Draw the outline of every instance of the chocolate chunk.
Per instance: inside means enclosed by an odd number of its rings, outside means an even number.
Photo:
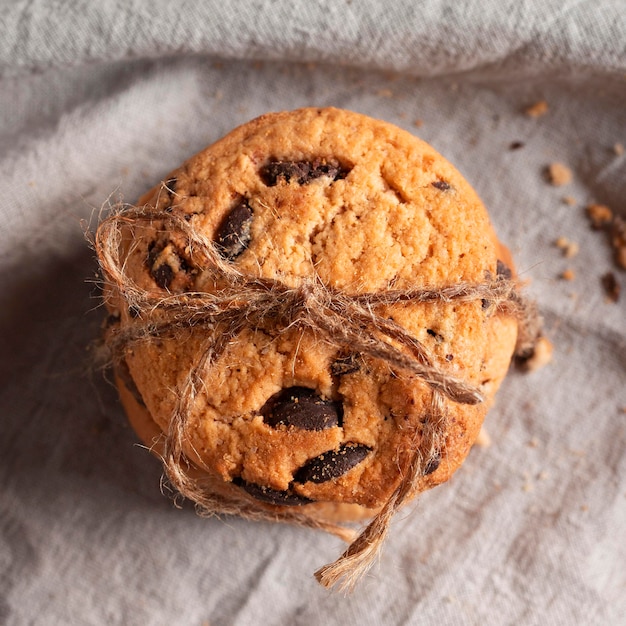
[[[121,317],[119,312],[115,312],[107,315],[104,321],[104,329],[108,329],[120,323]]]
[[[342,446],[337,450],[332,450],[310,460],[302,467],[298,470],[294,476],[294,480],[301,483],[310,482],[319,484],[343,475],[365,459],[370,451],[369,447],[359,444],[347,444]]]
[[[331,373],[335,376],[341,376],[357,372],[361,369],[360,357],[356,354],[349,354],[346,356],[340,357],[331,364]]]
[[[436,471],[440,464],[441,460],[441,453],[436,453],[428,462],[424,468],[423,475],[428,475]]]
[[[185,261],[171,243],[160,244],[156,242],[152,242],[148,251],[147,265],[150,273],[157,286],[163,289],[169,289],[174,278],[178,270],[185,271],[189,269]]]
[[[443,180],[438,180],[431,183],[432,186],[442,191],[446,191],[450,189],[451,189],[451,185],[447,182]]]
[[[146,406],[142,396],[131,374],[127,363],[125,359],[120,359],[115,365],[115,372],[118,377],[126,389],[141,406]]]
[[[333,181],[345,178],[349,171],[341,167],[338,162],[321,159],[316,159],[312,162],[306,161],[271,161],[260,170],[261,179],[269,186],[276,186],[281,178],[288,183],[292,181],[300,185],[307,184],[316,179],[323,177],[330,177]]]
[[[226,216],[217,230],[215,237],[215,244],[220,254],[226,259],[232,261],[246,249],[250,243],[253,212],[248,202],[245,198],[241,198]]]
[[[174,271],[168,263],[163,263],[152,269],[151,274],[156,283],[160,288],[164,289],[168,289],[174,277]]]
[[[282,425],[313,431],[319,431],[340,425],[343,416],[343,412],[341,403],[323,399],[311,389],[299,386],[295,386],[281,391],[270,398],[260,411],[264,421],[270,426],[275,427]]]
[[[439,333],[434,330],[430,328],[426,330],[427,334],[434,338],[437,344],[441,343],[444,341],[444,337]]]
[[[509,280],[512,278],[512,272],[510,268],[506,264],[499,259],[497,262],[497,275],[506,279]]]
[[[299,506],[313,502],[310,499],[299,495],[289,490],[282,491],[272,489],[268,487],[252,483],[247,482],[240,478],[236,478],[232,482],[240,487],[257,500],[275,505],[288,506]]]

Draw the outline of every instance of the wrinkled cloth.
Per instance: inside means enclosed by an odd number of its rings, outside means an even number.
[[[591,229],[584,207],[601,202],[626,220],[626,11],[623,0],[565,2],[412,0],[186,2],[17,0],[0,6],[0,306],[2,359],[0,377],[0,623],[14,625],[186,624],[209,625],[412,624],[624,624],[626,597],[626,272],[616,268],[606,232]],[[551,365],[530,374],[511,372],[484,424],[492,445],[475,447],[452,481],[421,496],[396,517],[378,562],[352,595],[331,594],[316,583],[311,572],[337,557],[344,547],[337,538],[306,529],[227,518],[200,518],[187,502],[178,509],[160,487],[161,464],[140,444],[127,423],[109,376],[96,368],[95,343],[104,314],[99,298],[97,268],[84,232],[95,229],[101,210],[117,202],[131,202],[189,156],[258,114],[310,105],[344,107],[395,123],[428,141],[459,168],[486,203],[500,238],[511,248],[521,274],[540,307],[555,351]],[[556,161],[568,167],[573,180],[557,188],[546,179],[546,167]],[[623,291],[616,303],[607,297],[601,278],[612,271]],[[578,255],[567,257],[554,243],[560,237],[578,245]],[[544,100],[546,114],[533,118],[524,109]]]

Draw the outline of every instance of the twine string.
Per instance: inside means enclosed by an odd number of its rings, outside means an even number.
[[[390,304],[482,301],[483,306],[516,318],[519,324],[517,355],[531,350],[539,334],[540,321],[534,304],[521,296],[518,281],[501,276],[489,277],[482,283],[461,283],[433,288],[390,289],[382,292],[352,294],[324,285],[318,276],[303,279],[295,287],[278,280],[247,275],[222,258],[211,240],[173,213],[152,208],[130,206],[113,212],[100,223],[93,241],[105,283],[134,313],[134,321],[108,333],[107,343],[112,359],[123,359],[126,349],[135,343],[198,326],[205,333],[201,355],[179,390],[164,443],[162,458],[167,478],[180,494],[194,502],[201,514],[231,514],[257,520],[279,520],[324,530],[349,541],[355,537],[351,528],[318,519],[294,506],[271,510],[243,493],[222,495],[200,477],[186,454],[186,424],[204,377],[231,340],[246,327],[278,334],[292,328],[310,331],[339,348],[384,361],[393,369],[417,377],[431,388],[430,414],[423,431],[415,434],[416,441],[397,487],[374,518],[335,562],[320,569],[315,576],[322,585],[348,590],[370,569],[386,536],[393,515],[414,491],[430,463],[440,455],[447,430],[446,399],[463,404],[476,404],[484,401],[480,390],[434,365],[424,345],[397,323],[382,316],[376,309]],[[187,242],[186,251],[208,284],[216,285],[214,290],[164,294],[162,289],[145,290],[131,279],[126,267],[138,229],[150,227],[180,235]]]

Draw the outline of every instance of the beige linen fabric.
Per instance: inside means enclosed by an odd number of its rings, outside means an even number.
[[[615,266],[606,234],[590,229],[584,206],[596,201],[626,219],[626,34],[625,2],[368,1],[116,2],[16,1],[0,6],[0,271],[2,280],[0,406],[0,624],[206,624],[215,625],[370,624],[622,624],[626,608],[626,275]],[[350,597],[327,593],[310,574],[340,553],[339,539],[303,529],[231,519],[200,519],[187,504],[179,511],[159,491],[160,465],[140,446],[126,422],[113,388],[89,365],[103,312],[98,303],[93,256],[83,239],[82,219],[95,226],[99,208],[109,200],[132,201],[188,156],[259,113],[308,105],[345,107],[396,123],[428,141],[460,169],[487,204],[499,235],[509,246],[542,309],[555,350],[553,364],[531,375],[510,374],[486,422],[492,446],[476,448],[452,482],[426,494],[396,518],[378,564]],[[572,182],[559,188],[548,183],[544,168],[557,161],[572,170]],[[608,302],[600,278],[611,270],[624,290],[618,302]],[[553,242],[560,236],[578,244],[579,254],[568,259]],[[540,118],[524,114],[525,107],[544,99],[549,108]],[[573,281],[558,278],[567,269],[574,270]]]

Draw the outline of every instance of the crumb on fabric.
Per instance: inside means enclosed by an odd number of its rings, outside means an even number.
[[[570,281],[574,280],[576,276],[574,270],[570,268],[568,268],[561,273],[560,276],[561,279],[566,281]]]
[[[613,219],[613,212],[609,207],[603,204],[595,203],[591,203],[586,207],[586,211],[589,218],[594,229],[600,229],[604,226],[608,225]]]
[[[479,447],[486,448],[490,447],[492,442],[490,436],[483,425],[480,430],[477,438],[475,442]]]
[[[529,472],[525,472],[521,475],[524,481],[522,488],[524,492],[529,492],[533,491],[534,487],[534,486],[531,481],[531,477]]]
[[[541,100],[529,106],[524,110],[525,114],[529,117],[536,118],[540,117],[546,114],[549,109],[548,104],[545,100]]]
[[[576,200],[573,196],[567,195],[562,198],[563,203],[569,206],[573,206],[576,205]]]
[[[523,369],[528,372],[536,371],[551,362],[553,354],[553,344],[545,337],[540,337],[535,344],[533,352],[531,356],[524,360],[523,365]]]
[[[559,162],[553,162],[547,166],[547,174],[549,182],[554,186],[562,186],[571,182],[572,178],[572,171],[565,165]]]
[[[422,127],[424,123],[422,119],[416,119],[413,121],[413,125],[417,128],[421,128]]]
[[[619,216],[615,216],[612,223],[611,230],[611,244],[615,251],[615,259],[618,266],[622,269],[626,269],[626,221]]]
[[[572,258],[577,255],[579,251],[579,247],[577,243],[569,240],[565,237],[561,236],[555,241],[555,245],[562,250],[563,254],[566,258]]]
[[[621,289],[621,287],[614,273],[610,271],[601,276],[601,281],[603,286],[606,294],[609,301],[615,303],[619,300]]]
[[[533,437],[528,443],[529,447],[536,448],[539,446],[539,440],[537,437]]]
[[[622,156],[624,154],[625,150],[624,145],[618,142],[614,144],[613,149],[614,153],[618,156]]]
[[[610,244],[614,252],[614,260],[617,267],[622,270],[626,269],[626,222],[620,215],[614,215],[613,211],[607,206],[599,203],[591,203],[586,208],[586,213],[594,230],[604,230],[608,236]]]

